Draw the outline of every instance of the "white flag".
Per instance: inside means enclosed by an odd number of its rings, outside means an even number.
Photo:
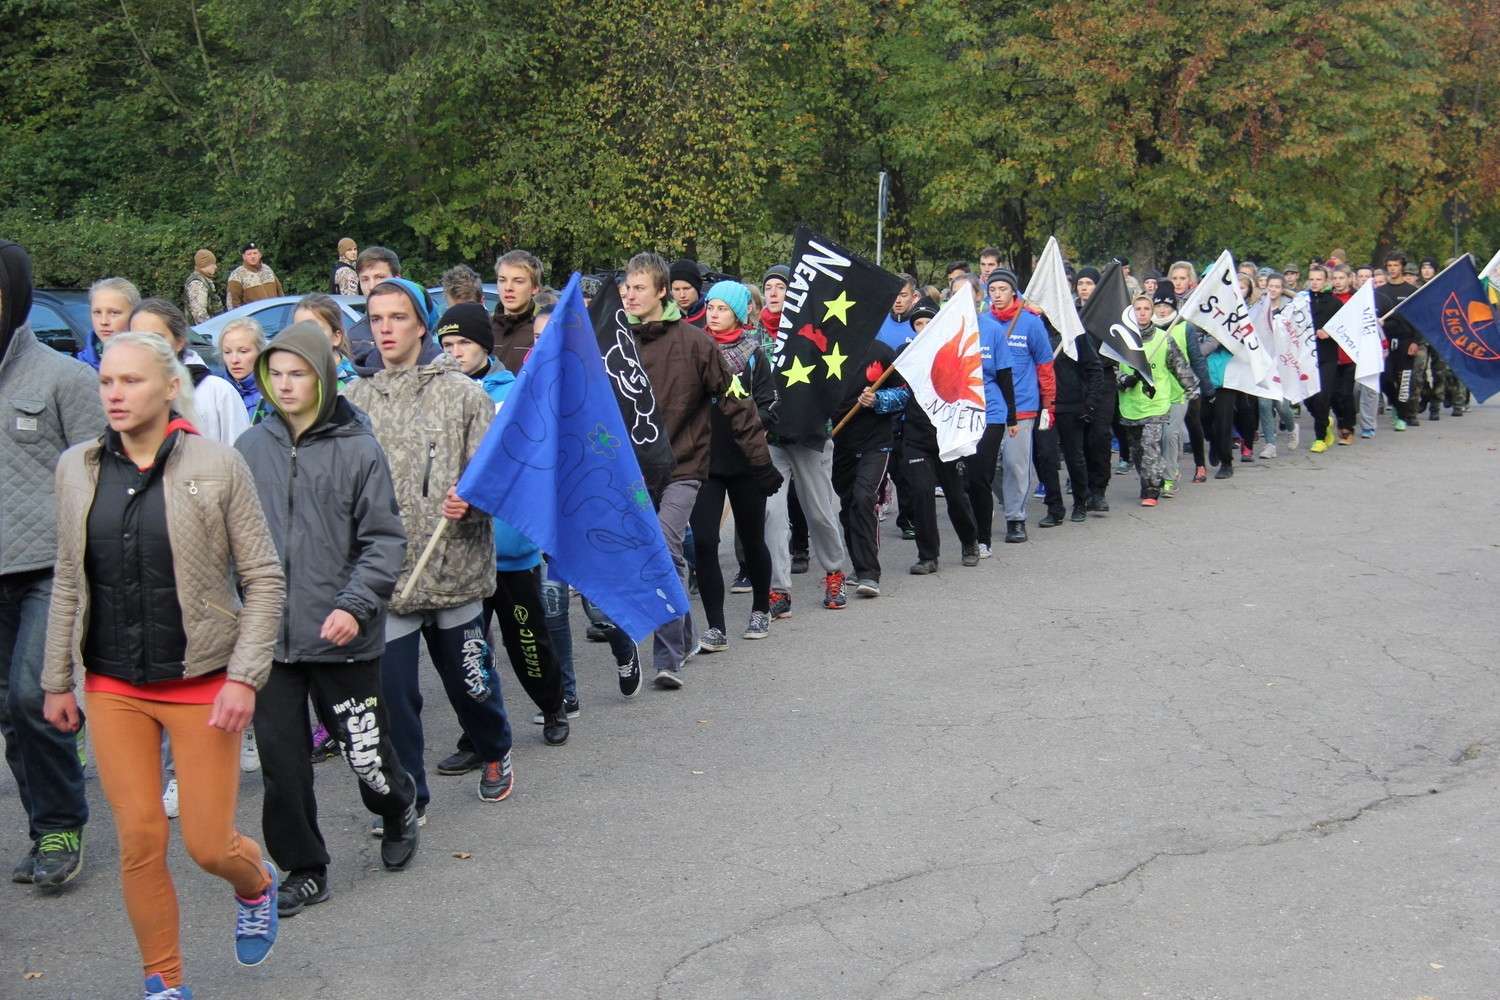
[[[1478,273],[1480,278],[1489,280],[1492,287],[1500,287],[1500,251],[1498,251],[1491,259]]]
[[[1320,391],[1321,385],[1309,292],[1304,290],[1294,297],[1292,303],[1271,317],[1272,344],[1277,356],[1277,369],[1284,398],[1290,403],[1299,403]]]
[[[974,453],[986,426],[985,391],[977,316],[972,294],[954,294],[936,316],[906,347],[894,362],[894,366],[905,377],[918,404],[926,413],[935,427],[940,461],[951,461]]]
[[[1039,308],[1061,335],[1061,347],[1068,357],[1077,360],[1076,338],[1085,334],[1066,275],[1063,259],[1056,236],[1051,236],[1048,241],[1023,296],[1025,301]]]
[[[1222,343],[1236,358],[1243,357],[1250,363],[1250,385],[1264,385],[1277,365],[1277,360],[1250,320],[1250,312],[1235,275],[1235,256],[1226,249],[1182,305],[1181,316]]]
[[[1356,364],[1355,377],[1358,382],[1378,391],[1385,364],[1381,329],[1375,306],[1375,286],[1372,280],[1357,290],[1325,327],[1329,335]]]
[[[1274,400],[1283,399],[1283,393],[1274,353],[1270,349],[1272,339],[1270,323],[1269,298],[1264,298],[1256,305],[1251,307],[1249,321],[1255,336],[1248,339],[1246,352],[1232,358],[1226,368],[1224,378],[1225,387],[1238,390],[1247,394]],[[1249,342],[1258,345],[1253,349],[1248,347]]]

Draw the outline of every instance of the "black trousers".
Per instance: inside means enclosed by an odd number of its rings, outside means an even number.
[[[993,486],[1003,440],[1007,431],[1005,424],[988,424],[980,439],[975,453],[959,460],[963,467],[968,495],[968,501],[978,543],[991,544],[993,527],[994,495]]]
[[[1086,504],[1090,490],[1090,481],[1086,458],[1087,441],[1092,428],[1079,412],[1057,412],[1056,434],[1063,461],[1067,468],[1075,504]]]
[[[798,497],[795,478],[788,485],[788,512],[790,527],[790,551],[794,553],[804,553],[809,552],[810,545],[807,519]]]
[[[896,521],[898,526],[905,527],[913,524],[914,497],[904,459],[905,455],[904,436],[898,423],[888,466],[888,476],[894,485],[897,503],[897,514]]]
[[[482,626],[488,632],[491,614],[495,614],[502,642],[517,678],[528,695],[542,712],[555,712],[563,706],[563,688],[560,662],[549,632],[541,596],[540,567],[527,570],[496,572],[496,591],[483,601]]]
[[[1234,434],[1237,429],[1242,441],[1253,444],[1255,431],[1259,422],[1258,405],[1255,397],[1237,390],[1222,387],[1217,390],[1214,400],[1214,436],[1213,440],[1215,455],[1220,465],[1231,464],[1235,461],[1236,453],[1233,443]]]
[[[1118,397],[1114,385],[1114,365],[1106,365],[1106,385],[1098,404],[1092,421],[1088,426],[1084,453],[1087,466],[1087,484],[1091,493],[1102,497],[1110,484],[1114,471],[1111,444],[1114,428]],[[1120,438],[1123,458],[1125,454],[1124,438]]]
[[[720,532],[725,501],[729,502],[735,521],[736,537],[743,549],[744,557],[743,565],[752,585],[752,611],[768,611],[771,582],[771,558],[765,540],[766,498],[749,474],[728,477],[710,476],[700,487],[689,519],[696,541],[696,569],[700,598],[708,626],[723,630],[725,626],[724,612],[725,586],[719,560]]]
[[[400,762],[389,733],[386,709],[382,696],[380,659],[351,663],[273,663],[269,679],[257,695],[254,718],[264,786],[262,821],[267,852],[284,871],[326,870],[330,859],[317,820],[308,701],[311,697],[318,717],[338,742],[344,759],[359,779],[360,795],[367,809],[391,822],[398,820],[416,797],[415,781]]]
[[[1194,457],[1195,467],[1206,467],[1205,444],[1205,431],[1202,417],[1203,413],[1202,396],[1189,401],[1185,421],[1185,425]]]
[[[1411,342],[1393,341],[1382,378],[1384,392],[1389,403],[1403,420],[1408,420],[1418,415],[1421,404],[1421,387],[1417,384],[1414,371],[1416,358],[1406,352]]]
[[[1331,408],[1340,430],[1354,432],[1358,409],[1358,401],[1355,374],[1356,365],[1352,362],[1347,364],[1336,364],[1332,366],[1334,370],[1331,377],[1325,371],[1323,375],[1325,387],[1334,386],[1330,400]]]
[[[937,528],[935,486],[943,485],[949,517],[963,547],[977,543],[977,529],[961,461],[940,462],[935,454],[907,446],[906,467],[914,493],[914,523],[919,561],[936,561],[940,554],[940,540]]]
[[[867,579],[880,580],[881,570],[878,554],[878,521],[876,509],[880,485],[886,470],[889,453],[879,450],[860,453],[841,448],[836,444],[833,458],[832,485],[841,502],[840,521],[856,580]]]
[[[1059,475],[1060,455],[1059,435],[1055,425],[1044,430],[1038,429],[1039,420],[1032,425],[1033,447],[1032,452],[1033,466],[1045,491],[1045,503],[1050,514],[1065,510]]]

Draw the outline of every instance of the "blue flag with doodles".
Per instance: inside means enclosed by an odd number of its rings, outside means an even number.
[[[581,591],[636,641],[688,611],[689,604],[668,549],[600,351],[594,327],[584,307],[579,275],[574,274],[456,490],[462,499],[513,526],[548,554],[553,573]]]

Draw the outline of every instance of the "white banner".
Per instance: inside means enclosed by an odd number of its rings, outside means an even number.
[[[1483,268],[1478,271],[1480,279],[1489,279],[1492,287],[1500,286],[1500,251],[1499,250]]]
[[[1222,343],[1236,358],[1244,357],[1250,365],[1250,385],[1265,386],[1277,366],[1277,360],[1250,320],[1250,307],[1246,306],[1235,276],[1235,256],[1225,250],[1182,305],[1181,316]]]
[[[977,316],[972,294],[956,294],[951,297],[938,314],[907,346],[894,363],[894,367],[905,377],[917,402],[935,426],[940,461],[951,461],[974,453],[986,426],[985,391]]]
[[[1385,364],[1381,328],[1375,306],[1375,286],[1372,280],[1357,290],[1325,327],[1327,332],[1356,364],[1355,377],[1358,382],[1378,391]]]
[[[1303,291],[1294,296],[1292,303],[1271,317],[1271,342],[1276,353],[1278,375],[1283,396],[1290,403],[1299,403],[1320,391],[1321,385],[1309,292]]]
[[[1253,342],[1259,346],[1254,350],[1248,349],[1242,354],[1232,358],[1225,369],[1224,386],[1252,395],[1275,400],[1283,399],[1283,392],[1274,354],[1269,350],[1272,342],[1268,297],[1250,308],[1249,322],[1253,331]],[[1257,361],[1265,371],[1257,380]],[[1261,353],[1267,357],[1258,358]]]
[[[1085,334],[1085,330],[1075,305],[1072,291],[1067,280],[1063,257],[1056,236],[1051,236],[1048,241],[1024,294],[1025,301],[1041,310],[1061,335],[1061,349],[1072,359],[1077,360],[1076,338]]]

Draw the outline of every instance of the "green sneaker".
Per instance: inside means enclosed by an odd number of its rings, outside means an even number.
[[[33,873],[33,884],[43,887],[54,887],[62,885],[76,877],[81,870],[83,859],[83,833],[81,829],[49,832],[42,835],[38,844],[39,850]]]
[[[1161,495],[1164,498],[1173,498],[1175,495],[1175,480],[1164,480]]]

